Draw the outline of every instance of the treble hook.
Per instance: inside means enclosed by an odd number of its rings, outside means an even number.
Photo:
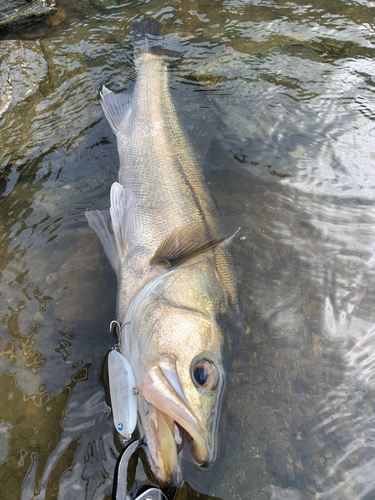
[[[147,416],[149,413],[149,402],[144,395],[142,395],[137,387],[133,387],[133,391],[134,395],[139,397],[143,398],[144,402],[145,402],[147,407],[147,411],[145,412],[143,412],[141,408],[137,405],[138,409],[138,411],[142,414],[140,415]]]
[[[118,339],[118,335],[121,328],[121,326],[119,322],[115,320],[112,320],[110,323],[110,327],[109,331],[112,332],[113,330],[113,325],[117,326],[116,331],[115,329],[115,334]]]

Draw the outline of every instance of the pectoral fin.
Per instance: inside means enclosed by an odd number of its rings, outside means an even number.
[[[86,212],[86,216],[90,227],[95,230],[101,242],[108,259],[117,275],[119,274],[121,263],[123,259],[128,239],[128,235],[130,222],[136,201],[135,197],[130,189],[126,189],[120,184],[116,182],[112,185],[110,197],[111,203],[110,210],[101,211],[95,210]]]
[[[119,270],[119,263],[115,237],[109,230],[110,216],[109,210],[101,211],[97,210],[93,210],[85,213],[89,225],[97,234],[105,252],[108,259],[112,267],[117,274]]]
[[[149,264],[154,265],[158,263],[165,262],[172,266],[192,257],[216,245],[230,237],[239,229],[239,225],[235,219],[228,217],[212,217],[175,230],[162,241],[151,260]]]
[[[112,184],[110,195],[110,203],[111,201],[110,211],[112,226],[116,242],[118,254],[120,261],[123,259],[127,243],[129,227],[136,200],[131,190],[125,188],[119,183],[116,182]]]

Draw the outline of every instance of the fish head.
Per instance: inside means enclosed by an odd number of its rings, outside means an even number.
[[[154,474],[161,484],[177,484],[179,480],[178,453],[184,441],[188,444],[193,459],[200,466],[207,467],[215,460],[217,449],[217,430],[221,400],[223,395],[228,356],[233,349],[233,332],[229,326],[227,310],[230,302],[213,263],[207,258],[200,257],[168,274],[141,305],[135,314],[132,323],[138,333],[139,364],[135,369],[136,381],[140,392],[148,402],[148,413],[139,417],[145,434],[149,452],[149,461]]]

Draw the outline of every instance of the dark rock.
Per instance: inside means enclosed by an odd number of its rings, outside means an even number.
[[[267,451],[266,458],[266,470],[270,472],[274,472],[281,475],[285,475],[287,471],[286,466],[286,462],[285,457],[277,453],[271,448],[270,450],[270,447]]]
[[[23,0],[0,0],[0,27],[5,27],[10,28],[14,25],[27,22],[39,20],[47,16],[54,14],[57,10],[56,4],[54,0],[34,0],[30,2]]]

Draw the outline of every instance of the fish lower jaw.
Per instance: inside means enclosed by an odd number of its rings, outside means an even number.
[[[168,487],[172,486],[177,488],[181,486],[182,481],[179,474],[173,475],[166,473],[154,460],[150,452],[147,455],[148,461],[151,471],[159,485],[163,487]]]
[[[148,415],[142,417],[142,426],[145,434],[148,450],[147,456],[151,470],[159,484],[163,486],[173,485],[177,487],[180,483],[178,456],[176,441],[176,437],[178,441],[179,434],[176,430],[174,421],[164,413],[156,409],[153,405],[149,403],[149,411]]]
[[[142,426],[145,433],[146,440],[148,447],[148,459],[151,470],[159,484],[163,486],[168,486],[172,485],[179,488],[182,482],[179,467],[179,454],[187,443],[189,446],[191,455],[198,466],[205,466],[205,459],[202,458],[203,452],[188,431],[170,417],[149,403],[150,410],[148,415],[142,418]]]

